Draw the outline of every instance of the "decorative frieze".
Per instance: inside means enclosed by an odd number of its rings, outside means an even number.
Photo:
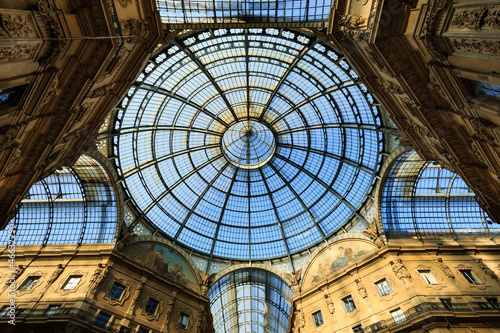
[[[482,30],[500,30],[500,20],[499,16],[500,12],[500,5],[493,5],[479,8],[463,9],[461,10],[457,9],[452,19],[451,23],[450,28],[460,29],[475,30],[475,31]]]
[[[500,53],[500,41],[496,40],[480,39],[454,38],[450,38],[450,42],[455,50],[461,52],[473,53],[486,54],[498,56]]]
[[[35,52],[37,48],[37,44],[18,44],[16,45],[10,45],[0,46],[0,62],[6,62],[21,61],[29,59],[34,58]]]

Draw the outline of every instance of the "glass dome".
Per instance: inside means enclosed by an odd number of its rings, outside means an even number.
[[[200,32],[173,40],[171,45],[156,53],[122,102],[116,117],[114,142],[117,168],[123,179],[123,184],[141,216],[166,236],[196,251],[220,258],[260,260],[287,256],[318,244],[358,214],[372,188],[380,166],[383,140],[381,117],[372,97],[342,56],[313,36],[293,31],[270,29],[220,29]]]

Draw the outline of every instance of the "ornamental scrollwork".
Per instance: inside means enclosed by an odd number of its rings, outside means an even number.
[[[27,15],[0,14],[0,38],[8,38],[31,37],[35,37],[36,34],[33,28],[29,22]]]

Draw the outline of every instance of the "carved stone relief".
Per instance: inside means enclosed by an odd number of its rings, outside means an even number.
[[[28,15],[1,14],[0,15],[0,38],[15,38],[32,37],[36,37],[35,31],[29,21]]]
[[[34,58],[35,52],[37,48],[37,44],[20,44],[16,45],[0,46],[0,62],[5,62],[20,61],[28,59]]]
[[[462,10],[457,10],[454,15],[451,22],[450,28],[462,29],[475,30],[500,30],[500,5],[494,5],[492,6],[487,6],[479,8],[466,9]]]
[[[367,19],[358,14],[350,14],[345,16],[340,19],[338,24],[346,34],[348,36],[353,38],[360,37],[365,37],[366,30],[367,24],[366,25]]]
[[[108,301],[110,305],[123,305],[124,301],[129,298],[130,292],[130,285],[125,282],[127,281],[123,279],[117,280],[116,279],[111,281],[108,285],[104,294],[103,299],[107,300]],[[125,287],[123,291],[121,296],[119,298],[115,298],[109,297],[109,294],[115,282],[117,282]]]
[[[129,3],[132,3],[132,0],[119,0],[120,5],[125,8],[126,8]]]
[[[483,39],[477,39],[455,38],[450,38],[450,42],[455,50],[461,52],[474,53],[496,55],[497,57],[500,52],[500,41]]]

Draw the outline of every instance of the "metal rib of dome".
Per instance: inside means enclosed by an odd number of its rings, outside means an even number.
[[[176,40],[152,59],[122,102],[122,107],[117,114],[115,146],[117,168],[124,180],[125,188],[143,217],[167,236],[194,250],[221,258],[260,260],[286,256],[313,246],[331,235],[358,213],[372,187],[380,165],[379,151],[383,148],[380,116],[372,98],[343,57],[313,37],[293,31],[270,29],[221,29],[203,32]]]

